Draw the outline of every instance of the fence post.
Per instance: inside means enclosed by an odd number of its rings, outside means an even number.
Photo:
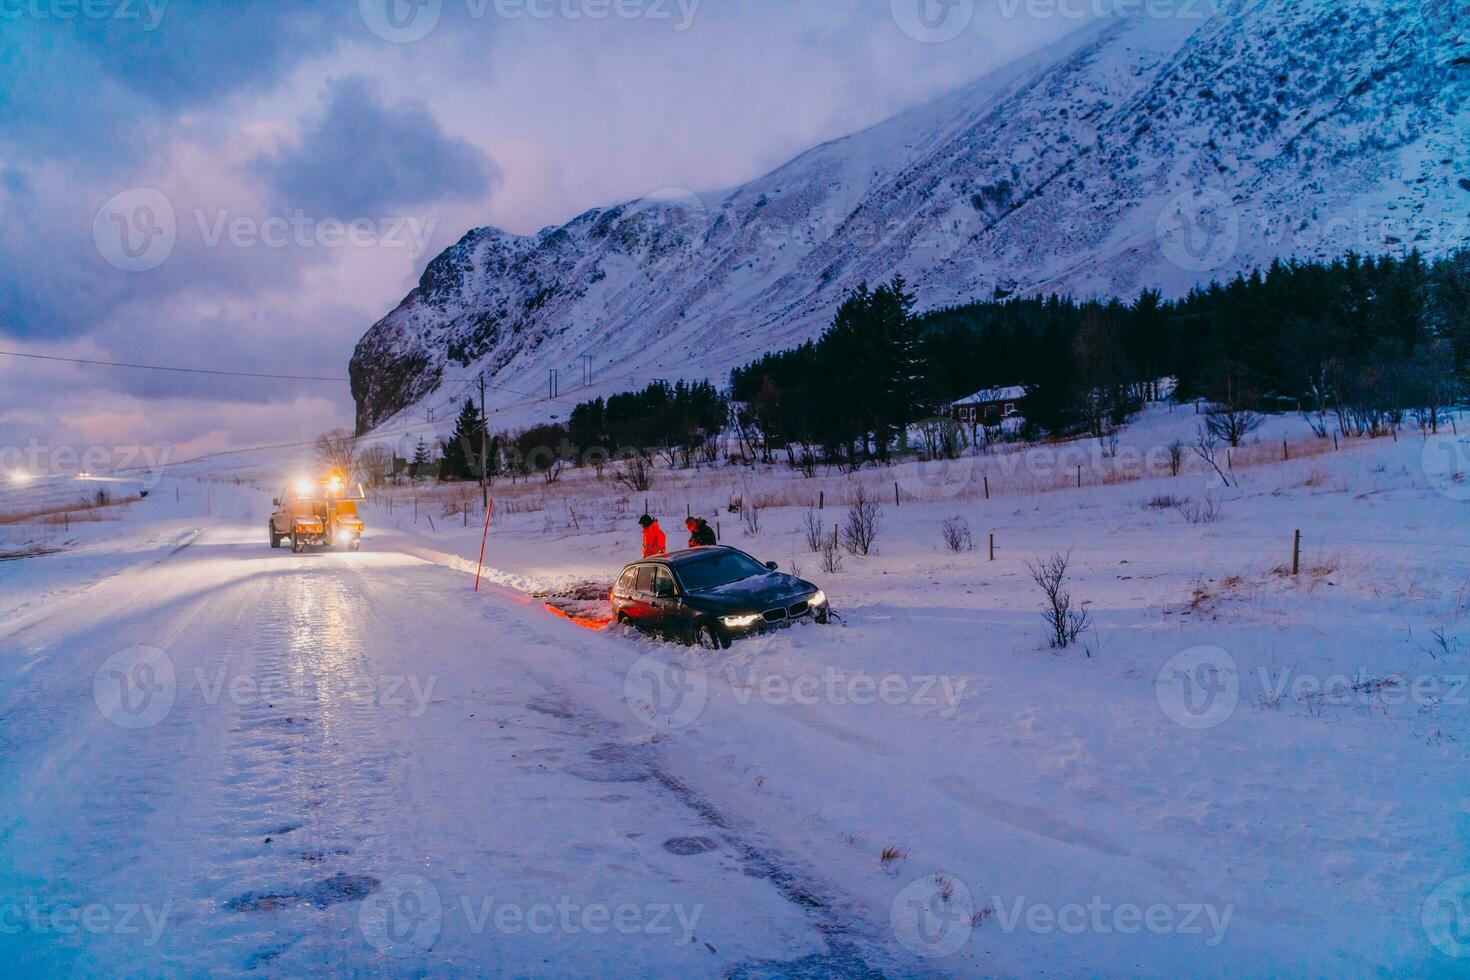
[[[896,480],[894,484],[895,500],[895,507],[901,507],[899,489],[899,484]]]
[[[1294,533],[1293,552],[1292,573],[1293,577],[1299,574],[1300,562],[1301,532],[1298,528]]]
[[[989,534],[989,561],[993,562],[995,559],[995,536],[993,532]]]
[[[1077,468],[1077,488],[1081,490],[1082,484],[1082,466],[1079,464]]]
[[[1283,439],[1283,451],[1284,461],[1289,461],[1289,449],[1287,441]]]
[[[1340,449],[1338,435],[1338,433],[1334,431],[1333,435],[1334,445],[1334,450],[1337,451]]]
[[[988,482],[988,476],[983,476],[984,486],[984,495],[986,500],[990,500],[990,490]]]

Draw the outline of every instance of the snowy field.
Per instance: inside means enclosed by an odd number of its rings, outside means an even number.
[[[644,975],[1456,976],[1470,969],[1470,685],[1470,428],[1435,439],[1315,440],[1300,419],[1274,418],[1227,462],[1231,487],[1190,458],[1173,477],[1164,446],[1190,437],[1196,417],[1155,406],[1109,451],[1083,443],[819,477],[721,466],[684,475],[658,471],[646,495],[578,471],[555,485],[497,482],[481,594],[471,592],[483,523],[476,490],[425,485],[374,493],[362,552],[292,555],[265,544],[270,497],[298,461],[234,456],[133,481],[151,494],[85,525],[0,524],[1,551],[54,550],[0,563],[0,955],[22,973]],[[686,508],[719,523],[723,540],[814,581],[831,596],[841,624],[797,626],[710,654],[551,614],[543,600],[585,618],[636,547],[644,499],[676,543]],[[824,529],[842,522],[856,480],[883,503],[875,552],[823,572],[802,531],[811,504]],[[1066,588],[1093,620],[1070,649],[1051,649],[1028,561],[1070,554]],[[3,493],[0,511],[18,513],[78,489],[56,481]],[[949,551],[939,529],[951,517],[964,520],[975,548]],[[755,530],[728,505],[764,504]]]

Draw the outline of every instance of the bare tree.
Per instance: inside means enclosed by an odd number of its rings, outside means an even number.
[[[837,532],[835,528],[831,535],[823,535],[819,551],[821,568],[825,572],[830,574],[840,571],[843,559],[839,545]]]
[[[394,468],[393,453],[390,448],[381,444],[374,444],[363,448],[358,457],[358,466],[369,485],[376,487],[383,486],[393,474]]]
[[[1055,649],[1064,649],[1072,645],[1091,623],[1090,614],[1083,608],[1073,609],[1071,595],[1065,588],[1065,579],[1070,560],[1070,553],[1054,553],[1047,559],[1039,558],[1026,564],[1032,578],[1044,593],[1045,601],[1042,615],[1050,631],[1050,645]]]
[[[756,503],[753,496],[749,503],[741,508],[741,516],[746,533],[751,536],[758,535],[761,527],[761,516],[762,506]]]
[[[344,481],[350,481],[358,467],[359,440],[357,436],[347,429],[336,429],[322,435],[317,439],[316,452],[322,462],[340,475]]]
[[[958,553],[975,550],[972,533],[967,521],[963,517],[957,516],[943,520],[940,527],[941,537],[946,547],[953,552]]]
[[[615,482],[635,492],[647,492],[652,486],[652,469],[650,461],[643,452],[635,450],[626,457],[617,468],[614,475]]]
[[[822,519],[818,511],[814,508],[809,507],[803,517],[802,528],[808,549],[812,552],[820,552],[827,537]]]
[[[1180,474],[1186,447],[1184,441],[1175,439],[1167,446],[1169,468],[1172,476],[1176,477]]]
[[[842,534],[842,544],[853,555],[869,555],[881,527],[882,517],[882,509],[875,498],[869,496],[865,488],[859,485],[850,502],[846,522]]]
[[[1220,465],[1218,459],[1219,441],[1212,428],[1204,423],[1197,427],[1196,440],[1192,448],[1195,454],[1210,466],[1217,474],[1225,486],[1233,486],[1232,481]]]

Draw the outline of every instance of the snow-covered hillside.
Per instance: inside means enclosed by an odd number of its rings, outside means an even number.
[[[811,151],[743,187],[717,195],[665,190],[525,237],[477,228],[430,263],[417,289],[363,337],[350,364],[360,428],[372,430],[420,401],[446,408],[467,389],[459,380],[485,369],[495,386],[489,402],[512,422],[539,420],[559,410],[547,404],[549,368],[560,371],[561,404],[662,378],[723,376],[735,363],[819,333],[846,290],[902,272],[926,307],[1037,290],[1130,296],[1147,285],[1177,295],[1195,284],[1284,257],[1323,258],[1348,252],[1441,254],[1470,242],[1470,119],[1470,41],[1454,0],[1225,0],[1182,5],[1177,16],[1121,16],[1093,23],[1059,43],[945,98]],[[582,355],[592,358],[592,385],[584,388]]]

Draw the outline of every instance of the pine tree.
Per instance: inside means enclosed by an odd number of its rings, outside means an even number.
[[[456,422],[454,433],[444,447],[441,477],[462,480],[477,479],[480,473],[480,455],[486,426],[473,400],[466,400]]]
[[[430,453],[424,438],[420,437],[417,443],[409,468],[409,474],[412,479],[425,474],[431,463]]]

